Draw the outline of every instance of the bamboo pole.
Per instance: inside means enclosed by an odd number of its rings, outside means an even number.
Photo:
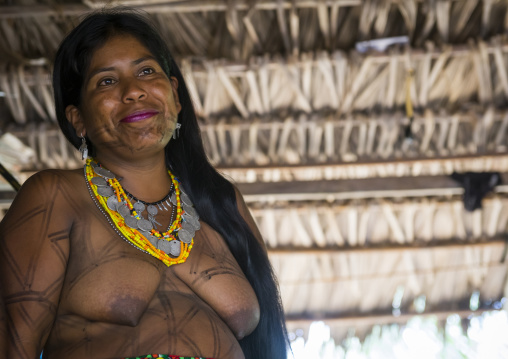
[[[114,5],[134,6],[142,9],[150,13],[177,13],[205,11],[227,11],[232,7],[237,11],[246,11],[252,8],[259,10],[274,10],[281,6],[284,10],[289,10],[293,8],[317,8],[321,6],[330,7],[350,7],[361,6],[365,4],[366,0],[322,0],[318,2],[311,0],[287,0],[278,2],[271,0],[258,0],[252,5],[247,0],[237,1],[231,4],[224,0],[200,0],[196,1],[156,0],[145,1],[129,0],[116,1]],[[108,4],[103,1],[93,1],[87,0],[84,5],[78,4],[65,4],[56,6],[40,5],[6,5],[0,6],[0,19],[7,18],[19,18],[37,16],[53,16],[57,15],[64,16],[82,15],[90,11],[94,8],[106,6]],[[467,3],[467,0],[451,0],[450,3]],[[391,4],[398,4],[399,0],[391,0]],[[426,0],[415,0],[420,3],[428,1]],[[467,13],[461,16],[467,17]]]
[[[508,237],[501,237],[497,236],[489,239],[480,239],[464,241],[460,240],[437,241],[430,244],[384,244],[376,246],[348,247],[327,247],[317,248],[297,247],[285,248],[279,247],[273,248],[269,248],[268,252],[270,256],[289,257],[297,255],[303,255],[313,257],[348,254],[377,254],[382,255],[385,253],[407,253],[416,254],[424,250],[445,250],[449,251],[462,250],[466,248],[477,249],[488,249],[503,250],[508,242]]]
[[[494,309],[481,308],[477,310],[454,308],[453,306],[446,310],[431,310],[420,313],[416,312],[403,312],[396,316],[391,312],[380,312],[359,314],[353,315],[349,314],[345,314],[341,316],[335,315],[316,315],[306,316],[290,315],[286,316],[286,322],[293,327],[305,327],[316,321],[323,321],[328,325],[333,325],[353,327],[364,326],[370,326],[388,324],[402,324],[406,323],[411,319],[417,317],[435,317],[440,321],[445,319],[452,315],[457,315],[463,319],[468,318],[472,315],[480,315],[486,312],[494,311]]]

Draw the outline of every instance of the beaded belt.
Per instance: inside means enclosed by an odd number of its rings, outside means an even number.
[[[121,359],[150,359],[154,358],[167,359],[214,359],[212,358],[192,357],[187,357],[171,355],[161,354],[150,354],[141,356],[133,357],[126,357]]]

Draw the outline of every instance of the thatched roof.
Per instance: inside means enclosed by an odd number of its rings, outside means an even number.
[[[278,274],[290,329],[306,328],[311,319],[325,319],[332,327],[332,336],[342,339],[351,328],[363,336],[375,323],[401,323],[418,312],[413,300],[426,296],[425,312],[443,317],[450,312],[469,315],[468,299],[477,290],[485,308],[506,294],[507,270],[504,247],[508,228],[508,186],[499,186],[484,202],[483,210],[465,212],[462,201],[463,188],[448,177],[454,171],[500,171],[508,184],[508,42],[505,34],[508,2],[471,0],[315,0],[281,0],[145,1],[129,0],[114,3],[139,6],[159,24],[183,70],[198,113],[203,137],[210,159],[227,175],[238,182],[266,240],[271,259]],[[34,171],[49,167],[74,168],[82,164],[56,127],[50,80],[51,61],[61,39],[88,11],[105,6],[102,1],[46,2],[34,0],[0,0],[0,129],[0,160],[16,171],[21,181]],[[6,209],[13,194],[3,190],[0,194],[0,207]],[[394,308],[394,296],[399,296],[403,293],[398,308]]]

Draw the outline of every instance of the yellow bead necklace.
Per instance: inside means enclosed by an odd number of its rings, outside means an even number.
[[[86,182],[92,198],[99,209],[106,217],[108,221],[119,235],[140,250],[153,256],[168,266],[185,262],[193,246],[195,231],[200,230],[199,217],[189,198],[181,189],[178,179],[168,170],[174,189],[171,201],[176,208],[176,218],[165,232],[157,231],[149,220],[144,219],[135,209],[127,194],[113,173],[101,166],[93,158],[88,158],[84,167]]]

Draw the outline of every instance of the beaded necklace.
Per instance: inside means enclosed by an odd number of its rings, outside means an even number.
[[[174,222],[173,221],[175,210],[175,205],[171,206],[168,201],[173,193],[174,184],[171,184],[171,187],[167,195],[162,199],[158,201],[154,202],[147,202],[139,199],[130,193],[125,189],[123,190],[133,205],[135,211],[140,215],[146,209],[147,213],[147,217],[154,227],[161,226],[161,225],[155,218],[160,209],[161,210],[167,211],[170,206],[172,209],[170,225]]]
[[[138,249],[155,257],[168,266],[185,262],[188,257],[193,245],[194,232],[200,229],[199,217],[189,198],[181,189],[178,179],[168,170],[174,189],[170,199],[176,209],[176,218],[165,232],[157,231],[149,220],[143,218],[136,210],[125,191],[113,173],[101,166],[93,158],[88,158],[84,167],[86,182],[91,196],[97,206],[105,216],[118,234]]]

